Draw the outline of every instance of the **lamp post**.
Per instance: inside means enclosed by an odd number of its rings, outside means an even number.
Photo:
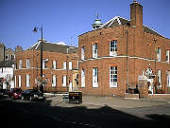
[[[43,26],[40,27],[34,27],[33,33],[34,32],[38,32],[39,30],[41,34],[40,45],[39,43],[40,47],[40,76],[42,80],[43,74]]]
[[[157,60],[156,56],[157,54],[156,45],[157,39],[154,38],[153,41],[154,41],[154,45],[155,55],[155,62],[154,60],[155,64],[154,67],[155,65],[154,69],[155,67],[155,87],[156,89],[157,80],[156,67],[156,58]]]

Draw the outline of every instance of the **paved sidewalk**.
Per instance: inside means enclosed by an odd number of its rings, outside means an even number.
[[[55,95],[55,96],[47,98],[48,101],[50,101],[50,104],[53,106],[71,107],[78,106],[86,106],[88,108],[98,108],[104,106],[108,106],[114,108],[133,108],[142,107],[157,106],[159,105],[170,104],[170,99],[141,99],[137,100],[125,99],[121,97],[117,97],[115,96],[111,97],[105,96],[107,97],[97,96],[83,96],[83,103],[81,104],[69,104],[64,102],[62,98],[62,95]]]

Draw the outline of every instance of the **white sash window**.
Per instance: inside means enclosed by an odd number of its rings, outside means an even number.
[[[110,87],[117,87],[117,67],[110,67]]]
[[[83,68],[81,71],[81,87],[85,87],[85,72]]]
[[[97,68],[93,68],[93,75],[92,73],[93,77],[93,87],[98,87],[98,69]]]
[[[92,47],[92,56],[93,58],[97,58],[98,54],[98,49],[97,44],[93,44]]]

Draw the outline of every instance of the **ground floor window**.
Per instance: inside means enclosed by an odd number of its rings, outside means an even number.
[[[18,86],[20,89],[22,85],[21,80],[21,75],[19,75],[18,78]]]
[[[52,75],[52,87],[56,87],[57,80],[56,75]]]
[[[112,66],[111,68],[110,66],[110,87],[117,87],[117,67],[116,66]]]
[[[30,75],[28,73],[26,76],[26,87],[30,87]]]
[[[168,72],[167,77],[167,87],[170,87],[170,72]]]
[[[93,87],[98,87],[98,68],[93,68],[93,75],[92,73],[93,76],[92,81],[93,79],[92,83],[93,81]]]
[[[81,74],[81,87],[85,87],[85,73],[84,69],[82,69]]]
[[[62,77],[62,86],[65,87],[66,87],[66,75]]]

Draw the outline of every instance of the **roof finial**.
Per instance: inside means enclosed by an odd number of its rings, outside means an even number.
[[[96,19],[99,19],[99,15],[100,14],[96,13]]]
[[[137,1],[135,0],[133,0],[133,3],[137,3]]]

